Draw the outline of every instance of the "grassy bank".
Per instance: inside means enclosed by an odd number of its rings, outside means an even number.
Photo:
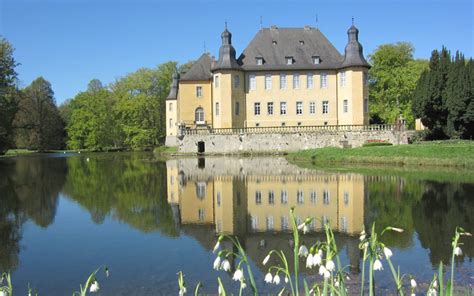
[[[318,149],[305,150],[289,154],[287,157],[289,161],[299,164],[327,166],[329,164],[374,164],[418,166],[427,166],[469,168],[474,168],[474,141],[435,141],[433,142],[425,142],[417,144],[393,146],[385,146],[365,147],[348,149],[336,148],[331,147]]]

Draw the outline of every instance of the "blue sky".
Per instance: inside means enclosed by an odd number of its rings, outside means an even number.
[[[160,63],[172,60],[182,63],[198,57],[204,50],[204,42],[208,51],[217,56],[221,34],[226,19],[229,29],[233,34],[233,43],[239,55],[260,27],[260,15],[263,19],[263,26],[300,27],[307,25],[316,26],[316,13],[318,17],[318,26],[339,51],[343,53],[347,38],[346,31],[351,23],[351,17],[355,16],[355,23],[360,31],[360,39],[366,55],[372,52],[378,45],[400,41],[409,41],[414,45],[416,58],[429,58],[431,50],[445,45],[452,50],[460,49],[467,57],[473,57],[474,39],[474,9],[472,0],[436,1],[409,0],[361,1],[206,1],[82,0],[0,0],[0,34],[7,38],[16,48],[15,57],[21,64],[17,69],[23,87],[39,76],[43,76],[52,83],[58,104],[85,89],[91,78],[98,78],[104,83],[109,83],[141,67],[153,67]]]

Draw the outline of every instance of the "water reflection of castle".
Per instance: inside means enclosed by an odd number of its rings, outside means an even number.
[[[292,206],[296,206],[297,219],[302,221],[307,217],[315,218],[311,227],[315,231],[321,230],[325,222],[329,221],[334,231],[356,235],[362,230],[364,222],[364,209],[365,187],[364,176],[355,174],[328,174],[302,169],[287,163],[284,159],[266,158],[251,159],[247,158],[207,158],[205,159],[187,159],[171,160],[167,162],[168,201],[174,208],[180,225],[214,225],[216,233],[225,233],[239,235],[260,232],[282,232],[290,230],[289,211]]]

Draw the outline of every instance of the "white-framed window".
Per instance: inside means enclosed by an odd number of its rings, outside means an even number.
[[[329,222],[329,218],[328,220],[327,216],[323,215],[321,219],[321,227],[324,228],[326,224],[330,223]]]
[[[256,191],[255,196],[255,203],[257,204],[261,204],[262,200],[262,196],[261,191]]]
[[[173,104],[171,103],[169,103],[169,111],[172,111],[173,107]]]
[[[215,112],[216,116],[219,116],[220,114],[220,107],[219,102],[216,102],[215,105]]]
[[[341,231],[344,232],[348,232],[348,221],[347,216],[346,218],[345,216],[341,218]]]
[[[282,190],[281,193],[281,204],[287,204],[288,202],[288,192],[286,190]]]
[[[236,116],[240,115],[240,102],[235,102],[235,115],[238,115]]]
[[[313,101],[309,103],[309,113],[311,114],[315,114],[316,112],[316,102]]]
[[[266,219],[266,229],[269,230],[273,230],[274,228],[274,223],[273,216],[267,216]]]
[[[327,88],[327,73],[323,72],[322,74],[321,72],[320,79],[320,88]]]
[[[293,88],[295,89],[299,89],[300,87],[300,81],[299,77],[300,78],[299,74],[295,74],[297,73],[293,74]]]
[[[281,219],[281,230],[288,230],[289,228],[289,221],[288,216],[282,216]]]
[[[171,117],[169,120],[169,126],[170,128],[173,127],[173,121]]]
[[[214,77],[214,85],[217,89],[219,86],[219,77],[220,76],[216,75]]]
[[[345,191],[344,194],[344,199],[343,197],[344,201],[344,204],[347,206],[349,203],[349,192]]]
[[[346,71],[344,71],[340,73],[340,83],[341,87],[346,87],[347,83]]]
[[[260,103],[259,102],[255,102],[257,103],[254,103],[254,115],[260,115],[260,111],[261,111],[260,107]]]
[[[312,57],[313,61],[313,64],[320,64],[321,61],[319,56],[314,56]]]
[[[310,200],[312,204],[316,204],[317,202],[317,195],[315,191],[311,191],[310,196]]]
[[[196,185],[196,195],[198,199],[203,200],[205,198],[206,194],[206,186],[207,186],[205,182],[197,182]]]
[[[234,88],[238,88],[240,85],[240,77],[239,75],[235,75],[234,78]]]
[[[287,113],[287,107],[286,102],[280,102],[280,115],[286,115]]]
[[[257,57],[256,60],[257,65],[263,65],[263,57]]]
[[[202,86],[196,86],[196,97],[202,97],[203,93],[202,95]]]
[[[204,209],[200,208],[198,210],[198,219],[199,221],[203,221],[205,217],[205,213]]]
[[[258,217],[256,216],[251,216],[251,226],[252,230],[257,230],[258,226]]]
[[[369,113],[369,100],[370,99],[366,98],[364,100],[364,111],[365,113]]]
[[[201,107],[197,107],[195,111],[195,118],[196,124],[204,124],[205,120],[204,119],[204,109]]]
[[[273,205],[275,201],[275,198],[274,191],[272,190],[269,191],[268,199],[268,203],[271,205]]]
[[[299,204],[303,204],[304,202],[304,194],[302,190],[297,190],[297,203]]]
[[[303,114],[303,102],[299,101],[297,102],[296,103],[296,114],[299,115]]]
[[[330,201],[330,195],[329,191],[325,189],[323,192],[323,204],[328,205],[329,205]]]
[[[249,75],[249,89],[252,91],[256,90],[256,76],[254,74],[250,74],[252,75]]]
[[[221,195],[220,191],[217,191],[216,198],[216,202],[218,207],[222,206],[221,205]]]
[[[348,101],[349,100],[345,99],[343,101],[343,113],[348,113],[348,107],[349,109],[348,105]]]
[[[289,56],[285,58],[286,60],[286,64],[288,65],[292,65],[294,61],[293,58],[294,57]]]
[[[324,114],[328,114],[329,112],[329,101],[326,100],[322,102],[322,113]]]
[[[274,107],[273,102],[268,102],[267,105],[267,114],[269,115],[273,115],[274,113]]]
[[[313,75],[312,73],[308,73],[307,76],[307,87],[308,89],[312,89],[313,87]]]
[[[271,74],[266,74],[265,76],[265,80],[264,87],[265,85],[265,90],[270,90],[272,87],[272,78]]]
[[[286,89],[287,87],[287,85],[286,74],[280,74],[280,89]]]

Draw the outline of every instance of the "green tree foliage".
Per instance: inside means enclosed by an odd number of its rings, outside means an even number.
[[[413,92],[416,86],[416,83],[424,69],[426,69],[428,64],[426,60],[415,60],[413,57],[414,48],[410,43],[402,42],[394,44],[388,44],[380,45],[369,57],[372,67],[369,71],[371,82],[369,90],[370,94],[370,112],[372,121],[378,121],[386,123],[394,123],[400,114],[406,119],[409,126],[413,126],[414,120],[412,105]]]
[[[14,49],[10,43],[5,39],[0,37],[0,155],[4,153],[13,144],[13,122],[17,109],[17,93],[16,84],[17,74],[14,68],[18,65],[13,56]]]
[[[413,109],[414,113],[430,131],[429,137],[433,139],[440,139],[449,137],[458,138],[472,138],[474,134],[474,93],[472,83],[473,63],[471,59],[467,64],[463,55],[457,52],[453,60],[449,51],[444,46],[441,51],[435,50],[432,53],[429,65],[429,69],[423,72],[417,84],[415,91],[415,98],[413,102]]]
[[[83,149],[85,148],[97,150],[103,150],[111,147],[120,145],[119,138],[114,118],[113,109],[114,102],[110,91],[104,88],[97,90],[93,90],[79,93],[63,110],[68,109],[63,116],[69,116],[69,121],[67,126],[68,140],[68,146],[73,149]]]

